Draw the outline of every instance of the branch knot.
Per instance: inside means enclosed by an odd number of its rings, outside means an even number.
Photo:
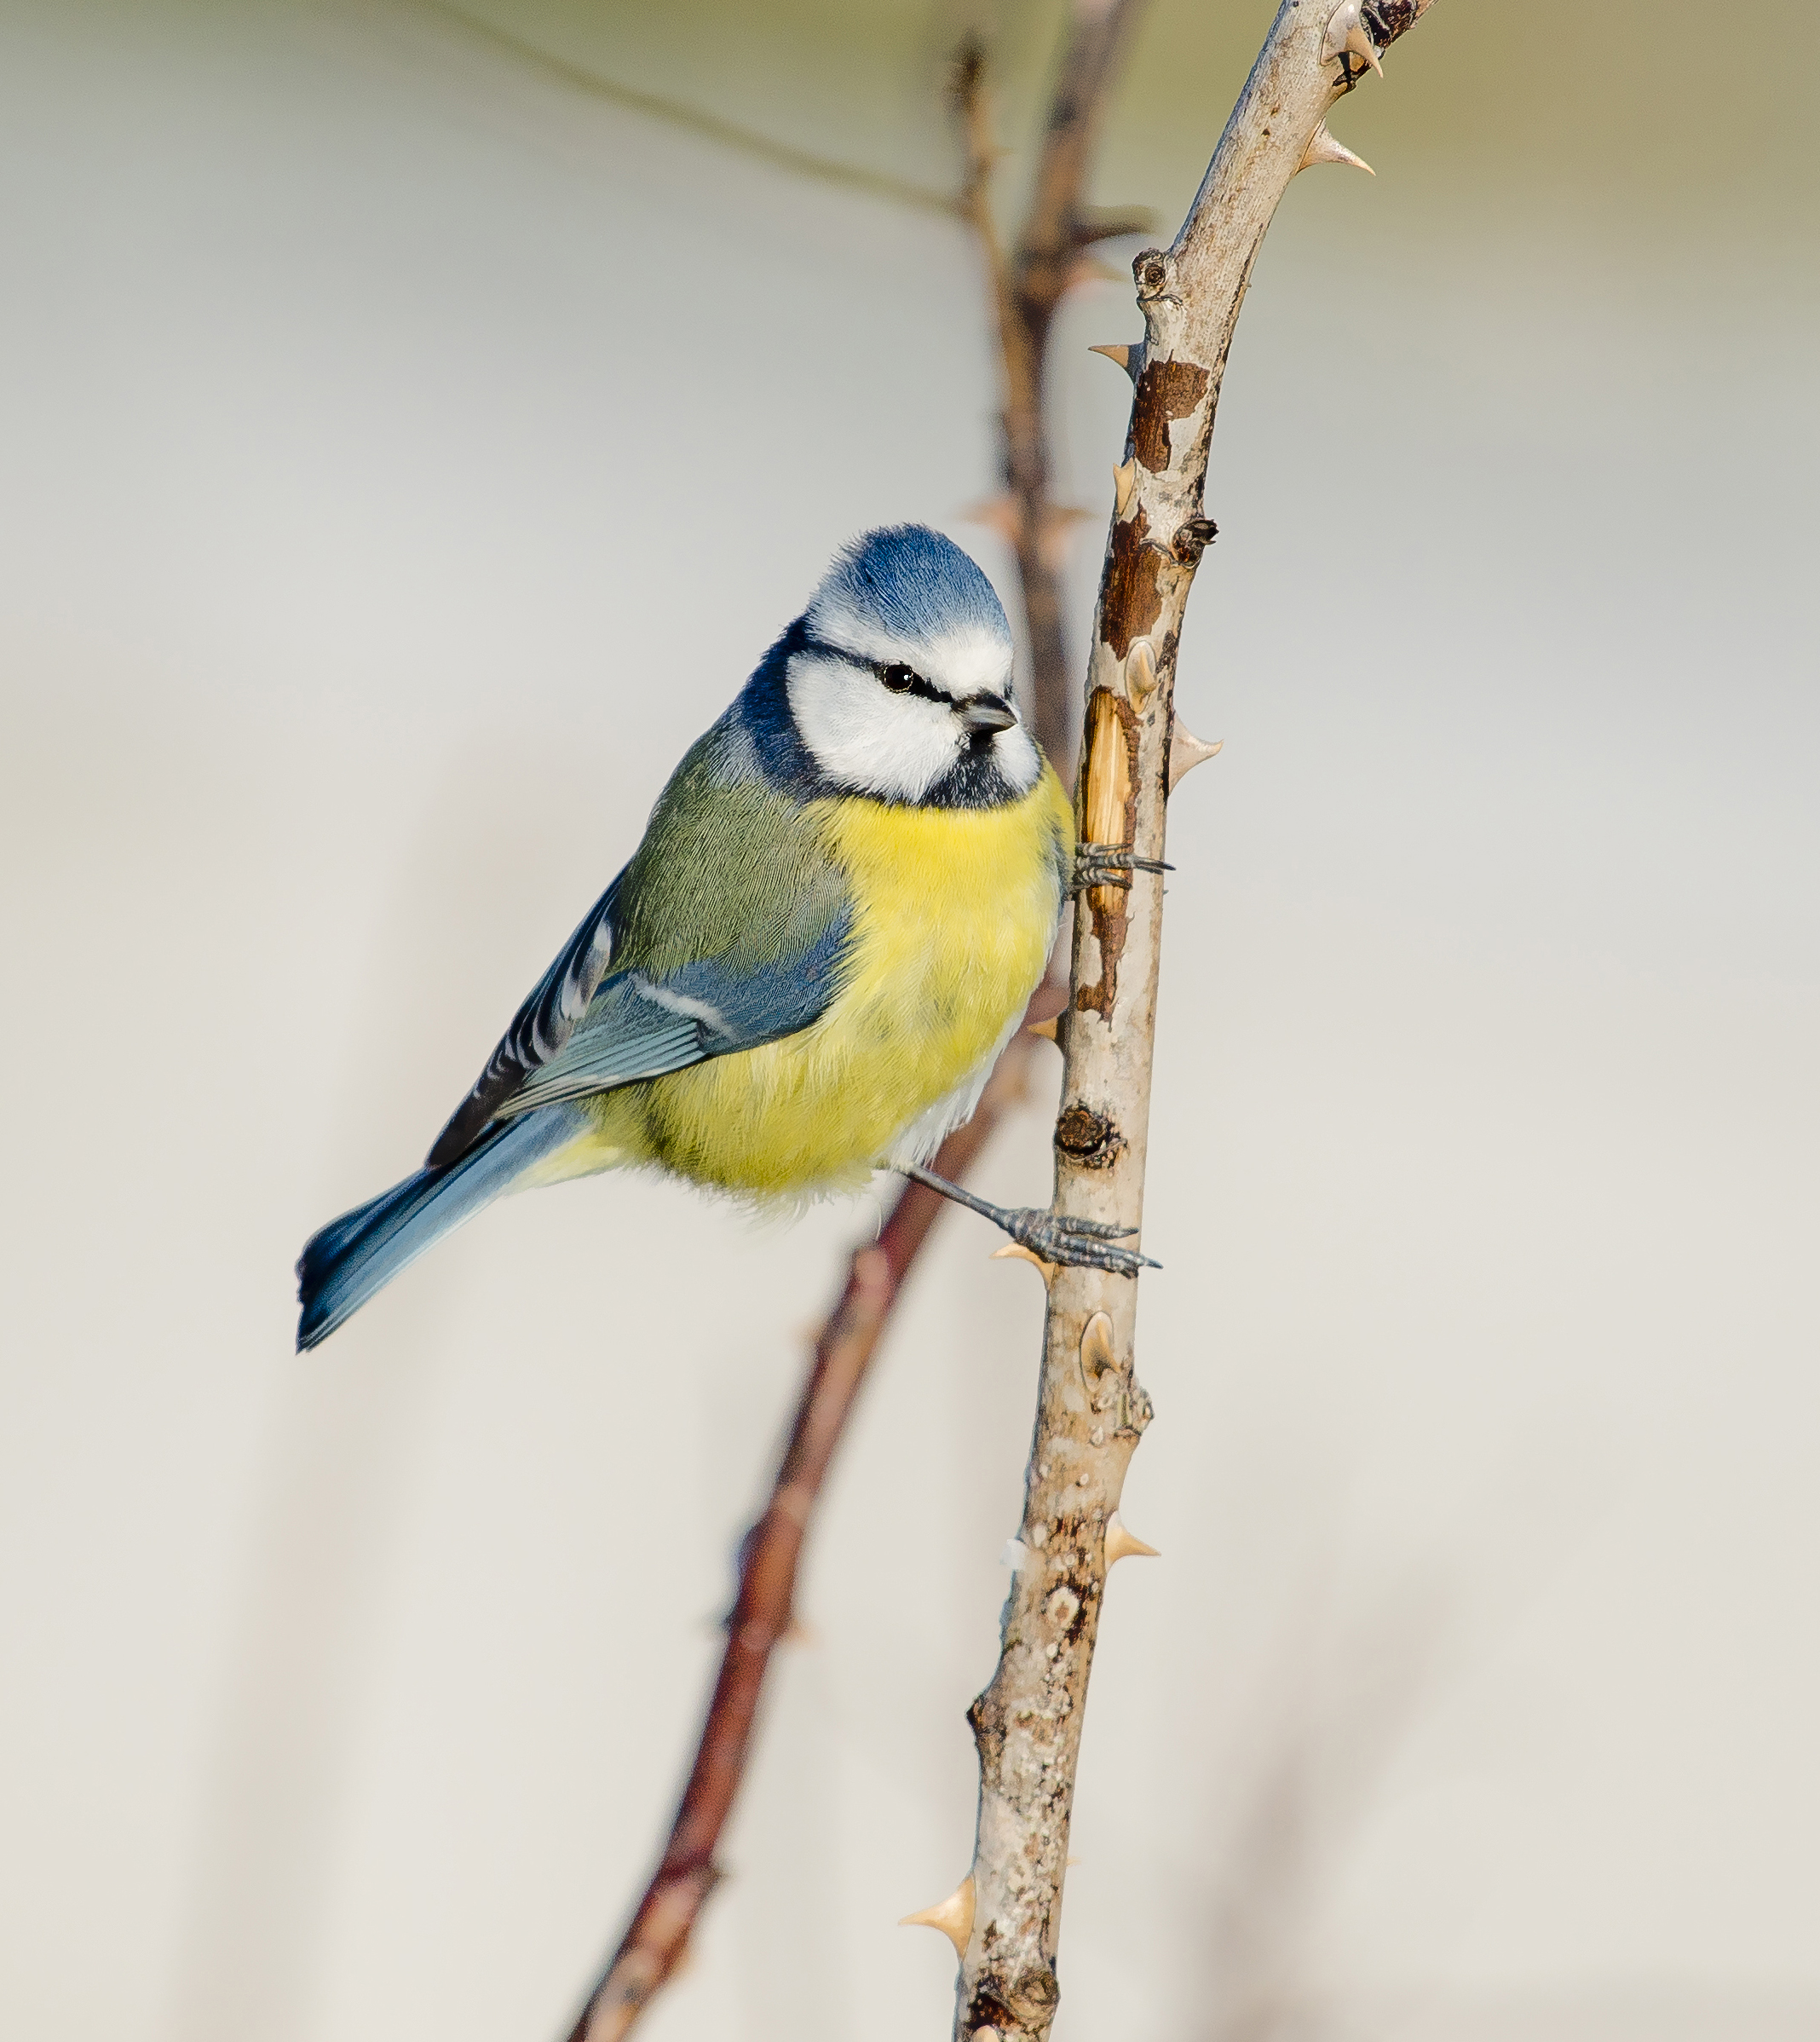
[[[1174,281],[1175,268],[1173,257],[1166,251],[1152,247],[1143,251],[1134,258],[1132,268],[1139,304],[1144,305],[1167,296]]]

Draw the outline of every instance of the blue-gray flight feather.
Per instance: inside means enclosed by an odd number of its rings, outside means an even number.
[[[613,945],[613,910],[625,873],[623,869],[592,908],[520,1009],[469,1093],[446,1123],[425,1159],[429,1167],[447,1167],[465,1153],[531,1073],[560,1051],[585,1013],[608,969]]]
[[[399,1272],[440,1238],[504,1191],[525,1172],[587,1128],[587,1120],[574,1108],[558,1106],[498,1128],[482,1139],[450,1168],[424,1168],[378,1197],[327,1224],[307,1243],[297,1266],[301,1312],[297,1336],[299,1352],[317,1346]]]
[[[810,832],[798,827],[801,803],[771,781],[757,740],[750,689],[687,754],[656,805],[639,851],[587,916],[519,1012],[479,1079],[429,1151],[430,1167],[451,1166],[492,1127],[555,1101],[581,1098],[769,1041],[812,1024],[835,995],[852,925],[846,880]]]
[[[574,1099],[688,1067],[708,1058],[757,1047],[805,1029],[819,1018],[836,993],[850,931],[851,913],[844,906],[812,943],[756,967],[712,959],[694,960],[659,978],[631,969],[612,976],[601,986],[584,1020],[557,1053],[527,1077],[499,1111],[511,1116],[554,1101]]]

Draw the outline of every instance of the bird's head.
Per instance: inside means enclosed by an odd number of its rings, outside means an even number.
[[[791,635],[786,683],[790,713],[798,736],[826,779],[847,791],[909,805],[976,807],[1017,799],[1036,783],[1041,758],[1020,719],[1011,689],[1012,643],[1005,614],[985,574],[962,549],[927,527],[909,525],[876,530],[857,539],[837,557]]]

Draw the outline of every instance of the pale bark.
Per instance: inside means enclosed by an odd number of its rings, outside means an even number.
[[[1223,136],[1190,213],[1171,249],[1143,252],[1133,265],[1147,339],[1131,361],[1135,394],[1089,655],[1079,815],[1083,839],[1146,860],[1163,857],[1172,750],[1175,657],[1188,596],[1207,537],[1202,491],[1221,375],[1253,262],[1275,210],[1333,105],[1425,9],[1429,0],[1284,0]],[[1004,1616],[999,1667],[971,1710],[982,1774],[974,1866],[947,1927],[962,1950],[955,2034],[978,2042],[1043,2042],[1060,2000],[1056,1966],[1073,1794],[1091,1664],[1125,1472],[1152,1410],[1134,1370],[1135,1279],[1067,1267],[1050,1281],[1040,1390],[1017,1565]],[[1056,1169],[1057,1210],[1138,1228],[1142,1221],[1162,903],[1161,876],[1135,870],[1127,886],[1094,886],[1076,917]],[[1182,733],[1174,750],[1178,779],[1197,743]]]

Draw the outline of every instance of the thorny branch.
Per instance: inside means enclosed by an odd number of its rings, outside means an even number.
[[[1322,124],[1328,111],[1425,10],[1431,0],[1283,0],[1182,230],[1168,251],[1145,250],[1132,265],[1147,332],[1142,346],[1111,350],[1132,375],[1135,393],[1089,653],[1085,753],[1077,793],[1081,836],[1142,862],[1162,859],[1167,798],[1184,771],[1211,751],[1174,724],[1176,652],[1191,583],[1212,528],[1203,514],[1204,482],[1219,384],[1253,262],[1276,206],[1294,175],[1311,163],[1344,159]],[[953,1937],[961,1958],[954,2031],[958,2042],[1046,2042],[1059,1999],[1056,1961],[1074,1789],[1091,1657],[1109,1565],[1136,1547],[1116,1516],[1126,1468],[1152,1412],[1133,1366],[1136,1279],[1082,1268],[1049,1271],[1041,1388],[1017,1555],[995,1677],[971,1709],[982,1785],[972,1869],[953,1898],[928,1917]],[[1091,887],[1075,921],[1057,1153],[1057,1209],[1135,1229],[1141,1223],[1162,911],[1161,880],[1149,867]]]
[[[840,1298],[820,1332],[771,1497],[740,1547],[739,1588],[698,1749],[664,1855],[615,1953],[575,2023],[568,2042],[619,2042],[681,1961],[697,1918],[718,1877],[713,1858],[743,1776],[770,1653],[788,1633],[806,1525],[901,1289],[944,1203],[936,1192],[907,1183],[873,1244],[855,1251]],[[1123,37],[1143,0],[1079,0],[1047,127],[1032,212],[1009,264],[999,246],[986,186],[998,154],[986,131],[982,52],[971,44],[957,58],[954,89],[966,142],[966,174],[957,209],[976,230],[986,255],[1002,362],[1006,482],[1021,522],[1013,534],[1031,648],[1038,739],[1061,769],[1074,750],[1074,719],[1062,633],[1057,536],[1071,516],[1050,505],[1044,365],[1050,326],[1063,294],[1080,275],[1079,251],[1099,239],[1148,230],[1145,216],[1090,216],[1080,201],[1102,105],[1114,77]],[[971,1120],[947,1138],[931,1166],[952,1182],[962,1181],[1008,1111],[1024,1094],[1037,1044],[1022,1030],[1008,1045]],[[1032,999],[1029,1018],[1048,1024],[1064,996],[1051,981]]]
[[[951,216],[959,209],[952,195],[854,162],[823,156],[682,101],[635,88],[473,16],[447,0],[419,0],[423,9],[439,17],[446,32],[546,78],[767,164],[793,176],[854,191],[884,202],[924,212]]]

